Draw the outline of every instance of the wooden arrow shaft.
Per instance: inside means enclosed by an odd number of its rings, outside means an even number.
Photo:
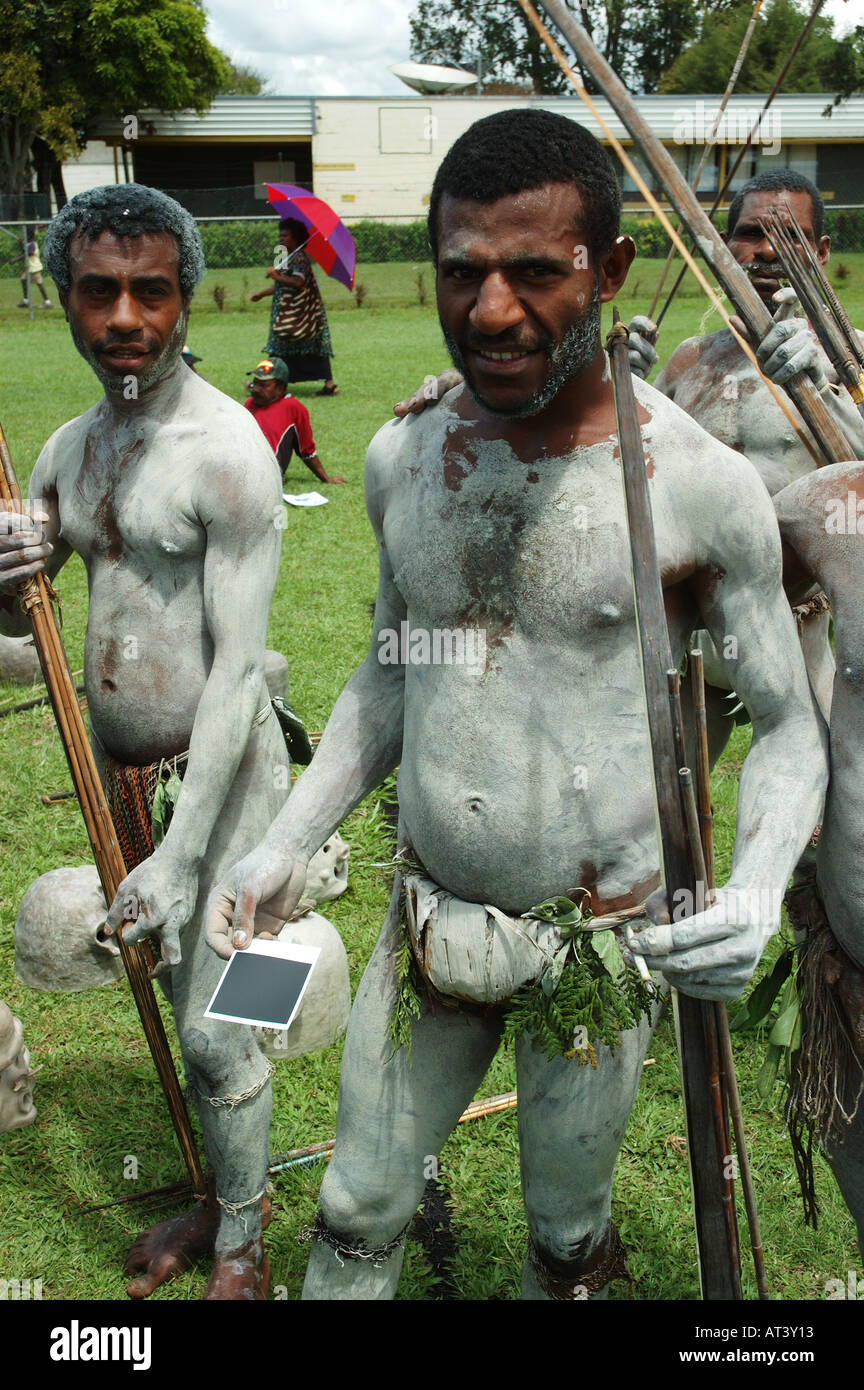
[[[760,342],[770,329],[773,320],[744,272],[734,259],[700,205],[690,186],[661,143],[638,112],[631,95],[610,66],[601,56],[585,31],[559,0],[538,0],[542,7],[559,28],[626,127],[653,174],[745,323],[751,342]],[[805,374],[799,373],[783,387],[800,412],[828,462],[846,461],[855,457],[855,452],[828,412],[813,383]],[[537,18],[529,0],[518,0],[526,13]],[[687,251],[678,237],[680,250]]]
[[[34,641],[84,820],[106,901],[110,906],[127,871],[91,750],[70,670],[51,604],[52,589],[42,573],[24,584],[18,597],[33,627]],[[118,935],[120,951],[151,1054],[165,1094],[174,1128],[197,1197],[205,1195],[204,1175],[183,1093],[178,1079],[149,974],[155,961],[149,943],[128,947]],[[0,498],[9,510],[22,512],[22,496],[3,431],[0,427]]]
[[[694,907],[705,887],[704,863],[700,874],[691,857],[693,826],[688,830],[679,776],[682,764],[683,738],[670,696],[668,673],[674,673],[639,424],[628,356],[626,327],[610,335],[610,354],[633,571],[634,596],[653,765],[663,868],[670,919],[681,914],[675,891],[685,889]],[[676,994],[676,1016],[701,1286],[705,1300],[739,1299],[741,1295],[737,1232],[730,1192],[728,1135],[725,1129],[720,1078],[720,1052],[713,1004]]]

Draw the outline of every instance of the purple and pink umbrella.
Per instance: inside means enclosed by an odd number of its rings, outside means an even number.
[[[356,263],[356,247],[349,230],[329,205],[301,186],[266,183],[268,201],[281,218],[295,218],[309,229],[310,236],[303,246],[308,255],[319,264],[326,274],[344,284],[349,290],[353,289]]]

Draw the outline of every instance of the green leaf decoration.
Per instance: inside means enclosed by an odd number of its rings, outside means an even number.
[[[547,998],[551,998],[557,989],[561,978],[570,948],[570,943],[565,943],[556,954],[553,961],[548,964],[542,972],[538,982]]]
[[[769,1045],[794,1050],[793,1040],[797,1032],[800,1040],[800,1004],[796,996],[779,1016],[774,1025],[769,1036]]]
[[[577,904],[567,897],[558,897],[544,902],[530,910],[528,916],[542,920],[555,921],[558,926],[580,924],[583,920],[583,915]]]
[[[605,931],[592,932],[591,944],[602,962],[605,969],[613,980],[617,980],[624,969],[624,960],[612,929]]]
[[[779,992],[789,978],[794,967],[794,952],[788,948],[781,953],[769,974],[763,977],[751,992],[730,1021],[730,1031],[737,1031],[746,1028],[755,1028],[766,1018]]]
[[[781,1057],[785,1049],[779,1046],[771,1045],[768,1050],[765,1061],[760,1069],[757,1078],[757,1092],[764,1101],[770,1101],[777,1081]]]
[[[159,779],[155,790],[151,814],[151,831],[155,849],[162,843],[170,825],[183,783],[175,767],[168,778],[164,780],[164,762],[160,764]]]
[[[404,914],[400,914],[398,945],[395,953],[394,970],[396,981],[396,996],[388,1028],[388,1037],[392,1045],[392,1056],[403,1046],[411,1057],[413,1034],[413,1021],[421,1016],[420,974],[411,945],[409,930]]]
[[[154,796],[151,814],[151,830],[154,848],[159,846],[165,838],[166,828],[166,817],[168,810],[165,784],[160,781],[157,785]]]
[[[524,987],[514,997],[505,1018],[504,1037],[514,1041],[524,1034],[531,1036],[550,1057],[565,1056],[593,1066],[597,1063],[597,1047],[602,1044],[613,1050],[621,1045],[621,1033],[635,1027],[643,1013],[650,1016],[656,997],[654,986],[645,983],[633,965],[626,965],[612,933],[582,935],[579,954],[569,943],[557,953],[554,965],[549,967],[538,984]],[[596,937],[611,935],[620,964],[620,973],[615,977],[595,947]],[[547,987],[555,968],[564,960],[557,985],[550,993]]]

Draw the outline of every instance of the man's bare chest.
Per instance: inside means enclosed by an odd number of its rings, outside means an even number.
[[[151,437],[92,429],[72,448],[57,476],[58,503],[63,537],[84,559],[88,567],[101,565],[143,567],[150,572],[197,560],[205,549],[206,535],[192,502],[192,473],[181,448],[172,448],[171,435]]]
[[[633,605],[630,551],[619,466],[611,448],[588,450],[575,464],[559,459],[496,468],[472,467],[468,457],[456,471],[452,456],[436,466],[425,465],[404,489],[397,490],[385,516],[384,531],[396,585],[405,600],[412,622],[490,628],[493,635],[507,636],[516,628],[528,636],[552,644],[633,624]],[[673,563],[671,546],[665,560],[670,573],[687,547],[679,546]]]
[[[771,393],[737,345],[733,344],[728,349],[712,348],[675,383],[674,401],[716,439],[751,459],[771,492],[776,492],[813,465],[809,455]]]

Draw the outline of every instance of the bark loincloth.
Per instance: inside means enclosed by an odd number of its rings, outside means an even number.
[[[514,918],[490,903],[465,902],[433,882],[410,849],[403,851],[402,911],[415,960],[425,982],[444,1003],[490,1005],[508,1002],[523,986],[535,983],[546,967],[552,965],[564,939],[555,921],[526,913]],[[609,930],[644,916],[644,903],[636,907],[590,920],[590,930]],[[622,934],[618,942],[629,957]],[[586,896],[585,889],[577,889],[576,895]]]
[[[128,873],[153,854],[154,844],[152,820],[154,800],[159,783],[174,772],[182,779],[188,758],[188,751],[174,758],[143,766],[122,764],[111,759],[107,761],[104,790],[126,868]]]
[[[574,898],[554,898],[515,918],[493,905],[462,901],[430,879],[409,847],[397,856],[398,933],[395,954],[396,996],[388,1032],[395,1054],[402,1046],[411,1049],[413,1021],[421,1018],[423,994],[431,1004],[484,1016],[505,1012],[504,1035],[514,1041],[527,1034],[552,1058],[562,1057],[597,1066],[597,1046],[620,1047],[623,1033],[639,1026],[642,1017],[653,1017],[659,989],[643,965],[640,970],[621,931],[625,923],[646,919],[644,903],[599,917],[587,916],[582,905],[590,895],[584,887],[574,891]]]
[[[446,1003],[494,1004],[506,1001],[523,985],[535,981],[546,964],[550,963],[561,942],[553,923],[529,917],[511,918],[492,905],[463,901],[439,886],[425,875],[409,871],[403,878],[403,908],[414,956],[423,978]]]
[[[799,949],[796,984],[801,1013],[800,1046],[792,1053],[785,1116],[789,1129],[805,1210],[805,1220],[815,1227],[817,1214],[812,1155],[814,1139],[830,1147],[842,1143],[848,1126],[855,1117],[864,1089],[864,972],[847,954],[832,933],[816,883],[815,874],[797,885],[787,895],[786,904],[793,926],[805,936]]]

